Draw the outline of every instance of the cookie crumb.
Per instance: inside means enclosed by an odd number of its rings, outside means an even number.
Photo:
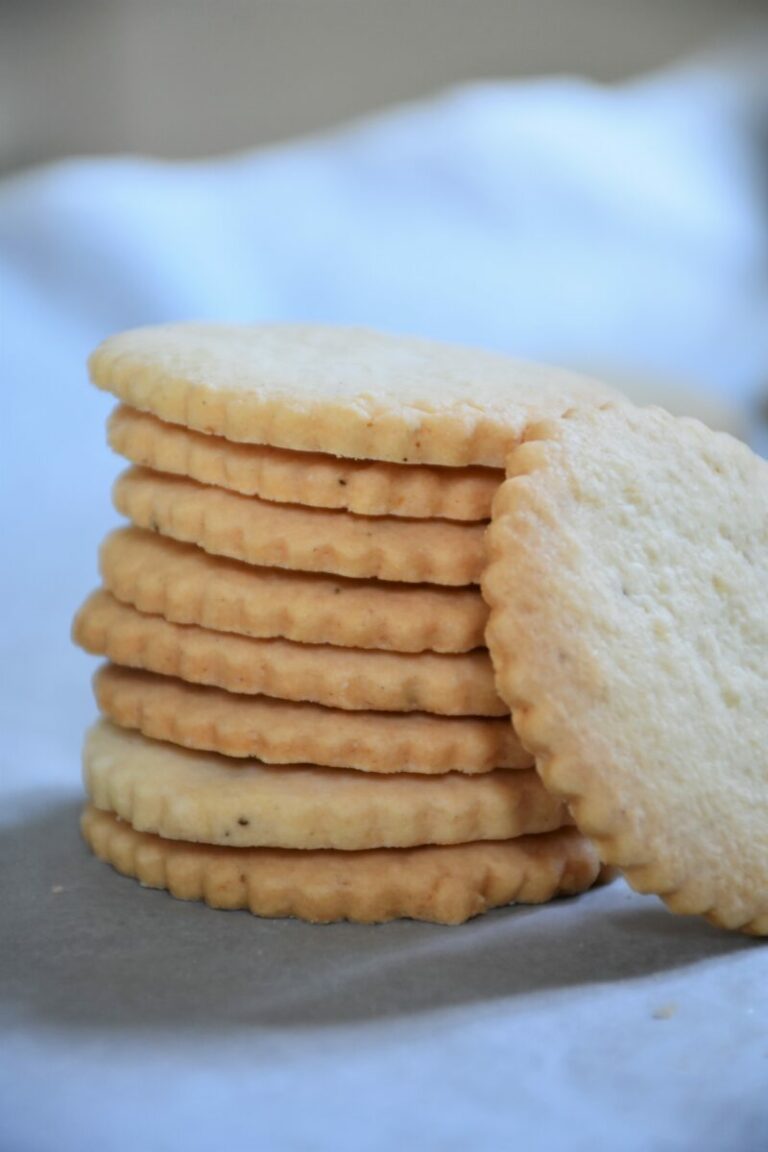
[[[673,1001],[657,1007],[652,1013],[652,1018],[656,1020],[668,1020],[675,1016],[677,1012],[677,1005]]]

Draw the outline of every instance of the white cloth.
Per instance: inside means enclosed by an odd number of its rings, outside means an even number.
[[[68,617],[96,580],[96,544],[114,520],[107,494],[118,465],[102,444],[108,401],[85,386],[84,357],[102,336],[127,326],[177,318],[294,319],[358,322],[473,342],[579,367],[693,382],[746,405],[767,373],[765,235],[747,130],[750,100],[733,75],[695,71],[610,91],[568,80],[471,88],[310,141],[204,164],[168,164],[136,159],[73,161],[26,173],[0,183],[0,300],[2,311],[2,756],[0,823],[0,1146],[15,1151],[247,1148],[377,1150],[394,1146],[451,1149],[757,1149],[768,1141],[765,1071],[766,985],[761,947],[671,915],[619,884],[579,901],[536,911],[505,910],[454,931],[407,923],[374,929],[270,923],[182,904],[138,889],[89,857],[76,838],[79,740],[94,711],[87,684],[92,663],[68,644]]]

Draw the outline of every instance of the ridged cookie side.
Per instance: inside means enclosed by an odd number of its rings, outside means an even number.
[[[110,593],[101,589],[90,596],[77,613],[73,626],[73,640],[88,652],[105,657],[117,664],[248,695],[260,695],[348,710],[419,711],[443,715],[508,716],[508,709],[496,693],[491,661],[485,650],[463,655],[407,654],[299,644],[285,640],[259,640],[168,622],[160,616],[145,615],[113,598]]]
[[[267,763],[310,763],[384,774],[403,772],[437,775],[453,771],[473,775],[501,768],[524,769],[532,765],[533,759],[522,747],[507,718],[443,717],[420,713],[351,712],[261,697],[251,697],[107,664],[94,676],[94,690],[99,709],[119,726],[140,730],[144,735],[189,748],[216,752],[233,757],[255,757]]]
[[[300,643],[407,652],[431,651],[460,654],[483,646],[488,610],[477,587],[456,588],[354,579],[278,569],[256,568],[132,526],[113,532],[101,545],[100,564],[104,584],[117,599],[147,613],[160,615],[170,621],[265,639],[283,637]]]
[[[194,481],[134,468],[118,477],[112,492],[116,509],[134,523],[184,542],[197,544],[206,551],[256,565],[303,571],[331,572],[350,577],[459,586],[479,583],[484,561],[484,525],[451,523],[447,521],[415,521],[393,518],[358,517],[346,512],[277,504],[198,484]]]
[[[499,839],[549,831],[572,822],[563,805],[547,793],[534,770],[491,773],[473,778],[455,772],[433,777],[404,774],[377,775],[311,765],[272,766],[253,759],[238,764],[223,756],[194,752],[148,739],[102,722],[88,732],[83,753],[84,777],[88,794],[97,807],[114,812],[139,830],[153,832],[166,838],[225,845],[352,850]]]
[[[403,917],[443,924],[459,924],[490,909],[511,903],[536,904],[587,890],[599,877],[599,862],[590,843],[571,828],[512,841],[407,849],[383,849],[352,853],[266,849],[235,849],[168,841],[136,830],[113,816],[88,805],[81,818],[82,834],[96,856],[147,887],[167,890],[178,899],[203,901],[215,909],[246,909],[261,917],[296,917],[316,924],[344,920],[373,924]]]
[[[476,521],[488,521],[493,495],[504,475],[501,470],[475,467],[453,468],[346,459],[318,453],[304,453],[262,445],[245,445],[193,431],[178,424],[170,424],[125,405],[119,405],[108,420],[108,437],[111,447],[134,464],[274,502],[348,511],[360,515]]]

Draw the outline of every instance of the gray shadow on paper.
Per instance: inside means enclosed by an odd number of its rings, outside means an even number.
[[[637,897],[620,884],[542,908],[513,908],[496,911],[456,929],[405,921],[372,927],[346,924],[313,927],[299,922],[260,920],[245,912],[214,912],[204,906],[176,901],[165,893],[144,890],[90,855],[78,836],[78,803],[59,800],[32,812],[24,822],[0,830],[0,1009],[71,1027],[165,1030],[314,1026],[398,1018],[432,1010],[570,987],[646,977],[755,947],[751,940],[715,930],[701,920],[673,917],[656,900]]]

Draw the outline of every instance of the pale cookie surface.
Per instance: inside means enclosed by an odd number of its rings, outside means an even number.
[[[168,840],[135,830],[110,814],[89,806],[83,811],[81,826],[84,837],[96,856],[148,887],[167,890],[178,899],[203,901],[213,908],[245,909],[264,917],[297,917],[317,924],[346,919],[361,923],[379,923],[402,917],[455,925],[493,908],[513,903],[534,904],[585,891],[600,878],[596,852],[587,840],[571,828],[500,842],[477,842],[459,845],[343,852],[331,850],[298,851],[263,848],[228,848]]]
[[[263,638],[285,637],[301,643],[408,652],[465,652],[483,646],[488,610],[477,588],[442,588],[437,586],[355,580],[316,573],[299,573],[281,569],[255,568],[134,527],[117,530],[104,540],[99,558],[103,582],[116,598],[148,613],[160,615],[173,622]]]
[[[598,403],[611,397],[609,389],[560,369],[519,362],[483,351],[359,329],[292,325],[239,326],[183,324],[137,329],[111,337],[94,352],[89,363],[92,381],[132,406],[168,421],[233,440],[360,459],[457,466],[476,465],[503,468],[505,457],[532,419],[557,415],[577,403]]]
[[[270,764],[306,762],[385,774],[402,772],[437,775],[453,771],[472,775],[485,773],[498,768],[523,769],[532,765],[534,759],[524,751],[507,718],[443,717],[420,713],[352,712],[261,697],[250,697],[108,664],[97,671],[93,687],[100,709],[121,727],[138,729],[147,736],[188,747],[236,757],[255,757]]]
[[[492,609],[488,635],[500,690],[548,788],[568,802],[580,829],[594,839],[603,860],[620,867],[636,890],[660,894],[675,912],[704,914],[721,926],[768,934],[768,466],[735,441],[656,409],[607,408],[541,424],[509,459],[509,476],[495,500],[484,593]]]
[[[206,551],[251,564],[314,572],[330,572],[349,577],[460,586],[479,583],[484,561],[484,525],[355,516],[351,513],[271,503],[188,480],[134,467],[117,478],[113,492],[116,509],[139,527],[151,529],[180,541],[197,544]]]
[[[501,716],[509,711],[496,692],[492,667],[487,650],[460,655],[406,654],[300,644],[285,640],[259,640],[166,621],[160,616],[147,615],[117,601],[108,591],[94,592],[77,613],[73,627],[73,640],[90,653],[104,656],[114,663],[240,693],[320,704],[331,708],[404,712],[420,711],[444,715]]]
[[[136,464],[275,502],[344,510],[363,515],[478,521],[489,519],[493,494],[505,476],[502,470],[482,468],[443,468],[425,465],[413,466],[375,461],[359,461],[315,453],[303,453],[262,445],[241,445],[220,437],[198,433],[177,424],[165,423],[147,413],[122,405],[113,412],[108,424],[109,442],[113,449]]]
[[[433,778],[404,774],[381,776],[309,765],[269,766],[255,760],[235,765],[225,757],[193,752],[131,734],[102,721],[91,729],[86,738],[83,756],[85,786],[94,805],[131,823],[137,830],[152,832],[166,838],[240,847],[323,848],[351,850],[502,839],[553,830],[571,822],[564,805],[548,794],[534,770],[493,773],[471,779],[456,772]]]

